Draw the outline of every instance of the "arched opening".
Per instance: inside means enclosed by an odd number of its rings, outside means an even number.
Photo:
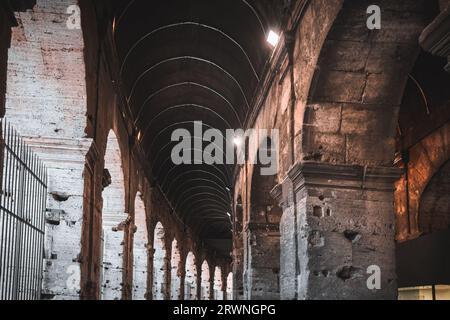
[[[214,277],[214,300],[222,300],[224,299],[223,294],[222,273],[222,271],[220,267],[216,266],[215,268]]]
[[[186,259],[185,278],[185,284],[184,288],[185,292],[185,300],[196,300],[197,298],[197,275],[196,260],[194,254],[191,252],[189,252]]]
[[[181,291],[181,280],[179,267],[181,258],[181,256],[177,240],[175,238],[172,242],[172,248],[171,253],[172,251],[171,262],[171,300],[179,300],[181,299],[180,295]]]
[[[122,298],[123,274],[123,251],[124,231],[120,226],[127,218],[125,211],[125,197],[124,180],[122,164],[122,159],[118,140],[114,132],[111,130],[108,135],[107,144],[105,155],[104,179],[107,185],[104,189],[102,194],[103,202],[102,219],[101,252],[101,260],[102,270],[100,282],[101,284],[101,298],[105,300],[116,300]]]
[[[398,299],[403,300],[450,300],[450,273],[448,269],[450,237],[450,121],[450,93],[448,89],[450,82],[450,75],[443,70],[447,63],[447,59],[435,56],[425,52],[421,52],[409,77],[404,93],[399,115],[399,121],[397,139],[397,159],[396,164],[404,172],[396,184],[395,198],[397,251],[396,262],[396,271],[398,278]]]
[[[165,240],[165,233],[163,225],[159,221],[155,227],[154,236],[154,240],[153,247],[154,245],[153,266],[153,285],[152,292],[153,300],[164,300],[166,297],[167,273],[166,255]]]
[[[142,195],[138,193],[135,199],[135,212],[134,223],[136,227],[136,232],[134,233],[133,246],[133,290],[132,294],[133,300],[146,300],[148,273],[148,234],[146,214],[144,203],[142,199]]]
[[[228,275],[227,280],[227,289],[226,287],[227,300],[232,300],[234,299],[233,290],[233,274],[231,271]]]
[[[427,186],[420,200],[419,219],[419,228],[423,235],[431,234],[436,232],[447,231],[450,229],[450,161],[447,161],[433,177]]]
[[[210,300],[210,274],[209,265],[207,261],[205,260],[202,265],[201,282],[201,300]]]
[[[398,245],[398,253],[399,292],[399,300],[450,300],[450,273],[447,263],[450,259],[447,248],[450,244],[450,161],[447,161],[435,174],[426,187],[420,199],[419,220],[419,228],[422,236]]]
[[[247,266],[246,281],[246,299],[279,299],[280,287],[279,282],[280,258],[280,236],[279,225],[282,213],[282,209],[278,205],[270,193],[273,188],[277,185],[277,174],[267,175],[265,170],[266,166],[263,157],[270,157],[277,151],[270,138],[265,138],[260,145],[257,156],[258,160],[253,170],[251,186],[251,195],[250,202],[251,204],[247,235],[246,236],[246,246],[244,252],[247,256],[246,260]]]

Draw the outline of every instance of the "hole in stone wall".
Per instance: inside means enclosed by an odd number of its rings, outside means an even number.
[[[313,215],[316,217],[322,218],[323,216],[323,208],[319,206],[314,206],[313,211]]]

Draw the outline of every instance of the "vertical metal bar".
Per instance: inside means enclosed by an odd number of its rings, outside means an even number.
[[[1,133],[4,148],[3,153],[2,181],[0,199],[0,296],[1,300],[12,299],[39,299],[42,281],[43,257],[43,248],[45,232],[45,213],[47,194],[47,177],[46,168],[31,149],[11,126],[5,121],[0,118],[0,125],[3,129]]]
[[[17,192],[16,188],[17,182],[17,176],[19,175],[18,168],[18,163],[17,159],[14,155],[19,155],[19,143],[18,138],[11,126],[12,144],[12,150],[13,166],[12,185],[12,192],[10,206],[9,211],[8,236],[8,247],[7,251],[8,255],[7,260],[7,273],[6,278],[8,288],[7,295],[7,299],[12,299],[13,281],[13,273],[14,269],[13,262],[13,255],[14,243],[13,243],[15,228],[15,218],[12,213],[16,211],[16,196]]]
[[[9,185],[7,189],[6,185],[9,183],[8,174],[10,167],[9,163],[10,157],[7,147],[9,136],[7,133],[6,122],[2,123],[4,129],[2,133],[4,143],[4,147],[2,151],[4,152],[4,159],[2,171],[3,175],[2,192],[2,198],[0,202],[2,215],[1,219],[2,223],[1,227],[2,227],[0,242],[0,284],[1,286],[0,297],[2,300],[6,298],[5,295],[5,285],[4,280],[5,270],[7,266],[5,262],[6,246],[6,217],[8,213],[5,210],[8,197]]]
[[[27,198],[26,213],[28,224],[26,227],[26,235],[24,257],[24,263],[22,275],[22,286],[23,290],[22,299],[27,299],[29,288],[31,282],[29,278],[30,273],[31,265],[30,265],[33,252],[31,249],[32,244],[31,242],[33,231],[34,233],[33,225],[31,205],[33,200],[33,188],[32,190],[34,180],[32,175],[33,169],[34,154],[32,152],[30,148],[29,151],[27,177]]]

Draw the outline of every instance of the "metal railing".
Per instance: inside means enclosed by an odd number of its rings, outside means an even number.
[[[47,175],[46,168],[36,155],[24,142],[17,132],[4,119],[0,119],[0,223],[0,300],[34,300],[40,299],[42,279],[45,221],[45,214],[47,191]]]

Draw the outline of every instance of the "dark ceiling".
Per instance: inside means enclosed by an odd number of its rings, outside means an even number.
[[[193,133],[193,121],[202,121],[204,129],[213,128],[221,130],[242,128],[249,113],[255,93],[273,48],[265,41],[270,29],[279,29],[282,12],[291,1],[271,0],[175,0],[153,1],[144,0],[126,1],[115,1],[115,40],[119,57],[122,64],[121,73],[125,91],[136,125],[141,132],[141,142],[152,167],[153,175],[182,219],[209,245],[223,254],[228,254],[231,249],[232,224],[227,212],[231,212],[233,177],[233,165],[174,165],[171,160],[171,152],[176,142],[171,142],[171,133],[178,128],[184,128]]]

